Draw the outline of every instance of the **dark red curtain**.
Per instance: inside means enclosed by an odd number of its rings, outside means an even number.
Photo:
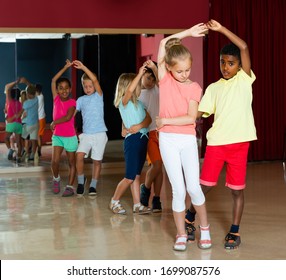
[[[284,139],[284,135],[286,128],[286,73],[285,69],[286,63],[286,25],[285,21],[286,17],[286,1],[284,0],[217,0],[210,0],[210,17],[218,21],[247,42],[250,50],[252,64],[252,68],[257,78],[253,85],[253,108],[258,138],[258,140],[251,143],[249,155],[249,160],[277,160],[282,159]],[[206,49],[205,74],[205,87],[220,78],[219,61],[219,53],[222,46],[229,42],[223,35],[216,32],[210,31],[205,45]],[[211,125],[211,120],[204,120],[204,133]]]

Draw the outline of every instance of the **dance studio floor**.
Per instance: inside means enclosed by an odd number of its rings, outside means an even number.
[[[149,215],[133,215],[132,210],[132,203],[130,190],[122,197],[122,203],[128,212],[126,216],[114,215],[108,208],[109,201],[118,182],[122,179],[124,172],[124,165],[122,151],[122,141],[110,141],[106,152],[101,176],[98,187],[98,195],[93,200],[86,195],[82,198],[72,197],[65,198],[60,195],[54,195],[51,190],[50,156],[51,146],[44,146],[43,155],[38,164],[30,163],[25,163],[18,166],[6,159],[6,147],[1,143],[0,168],[0,256],[1,260],[125,260],[261,260],[286,260],[286,221],[285,217],[286,209],[286,184],[281,161],[248,163],[247,186],[245,193],[245,208],[240,230],[242,241],[240,248],[235,250],[224,250],[223,241],[231,223],[232,203],[230,192],[224,186],[224,173],[220,179],[219,186],[207,195],[207,206],[213,243],[213,247],[208,250],[200,250],[196,243],[190,244],[185,252],[176,252],[172,250],[176,232],[171,209],[171,192],[169,183],[165,180],[162,193],[163,212]],[[67,181],[67,163],[64,156],[61,165],[62,190]],[[86,161],[87,176],[89,180],[91,175],[90,160]],[[198,219],[195,224],[200,224]],[[146,170],[145,166],[143,178]]]

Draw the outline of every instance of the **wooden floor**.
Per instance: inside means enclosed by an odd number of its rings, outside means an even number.
[[[17,166],[7,160],[5,147],[1,146],[0,173],[0,256],[1,260],[133,260],[286,260],[286,184],[281,161],[249,163],[247,178],[247,187],[245,191],[245,208],[240,230],[242,243],[239,249],[230,251],[223,248],[223,240],[231,224],[232,202],[230,192],[224,185],[224,173],[221,174],[219,185],[207,195],[207,206],[213,243],[212,250],[200,250],[196,243],[188,245],[187,252],[176,252],[172,250],[176,232],[171,209],[171,190],[168,182],[164,182],[162,193],[163,212],[159,214],[153,214],[141,216],[132,214],[132,206],[131,193],[127,192],[122,199],[122,203],[128,212],[126,216],[114,215],[108,208],[108,204],[118,182],[122,179],[124,172],[124,163],[122,159],[122,143],[110,141],[106,154],[98,187],[98,196],[91,200],[87,195],[82,198],[73,197],[65,198],[60,195],[54,195],[51,190],[50,159],[48,155],[50,147],[45,148],[39,164],[29,163]],[[67,181],[66,163],[63,158],[62,167],[62,190]],[[87,159],[86,172],[90,180],[90,163]],[[143,178],[146,170],[145,166]]]

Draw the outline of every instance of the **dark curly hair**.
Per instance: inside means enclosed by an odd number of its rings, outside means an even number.
[[[12,88],[10,92],[11,98],[15,100],[18,100],[21,94],[19,93],[21,92],[19,88]]]
[[[237,57],[241,63],[240,49],[235,45],[236,44],[231,43],[226,45],[221,49],[220,54],[221,55],[231,55]]]

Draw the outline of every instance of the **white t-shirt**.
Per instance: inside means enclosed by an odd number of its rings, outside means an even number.
[[[150,125],[149,126],[149,131],[156,130],[156,117],[159,116],[159,90],[157,86],[156,85],[151,89],[142,89],[140,94],[139,99],[144,105],[145,108],[149,114],[152,119],[152,121]]]
[[[46,116],[44,108],[44,98],[43,94],[40,94],[37,96],[38,100],[38,112],[39,120],[45,118]]]

